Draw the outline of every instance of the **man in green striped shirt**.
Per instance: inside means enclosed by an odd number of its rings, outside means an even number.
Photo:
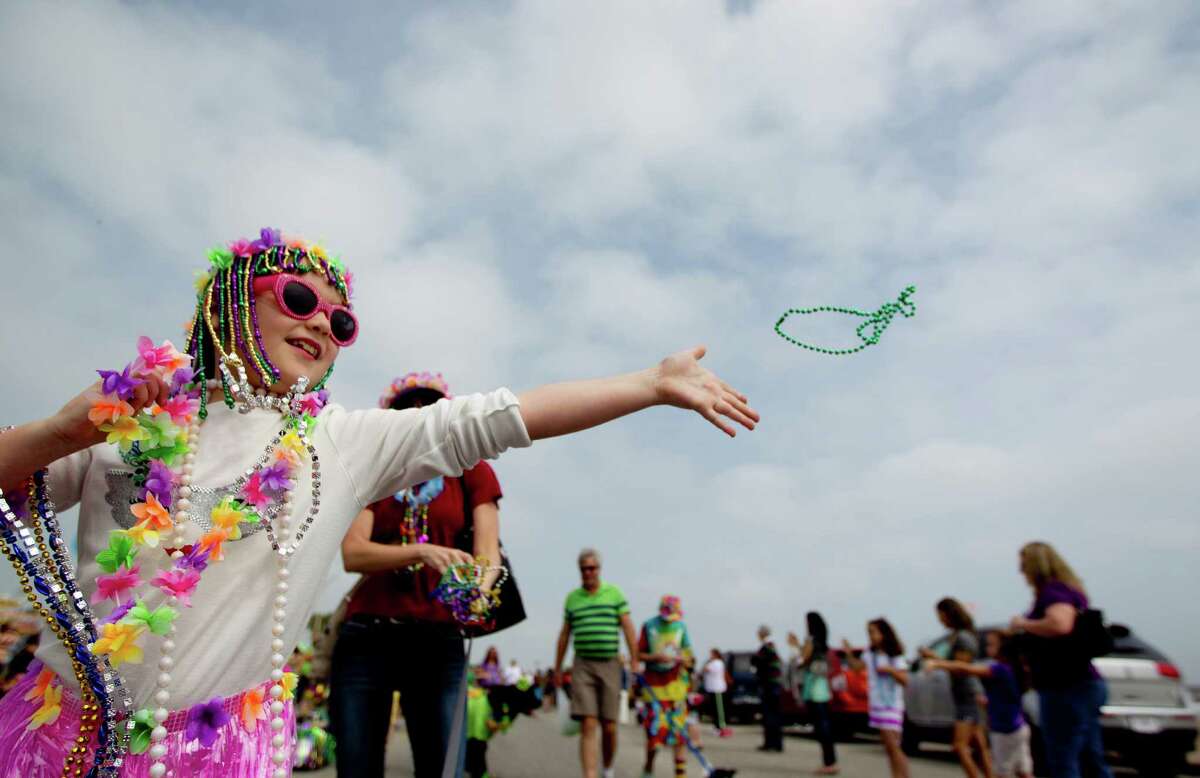
[[[564,609],[564,622],[558,641],[555,664],[556,684],[562,689],[562,666],[572,634],[574,634],[574,659],[571,684],[571,715],[581,722],[580,754],[584,778],[599,778],[597,770],[597,739],[601,739],[603,762],[603,778],[613,778],[612,766],[617,747],[617,723],[622,685],[622,666],[619,656],[620,636],[623,631],[632,659],[632,667],[638,667],[638,647],[629,606],[622,592],[617,586],[600,581],[600,554],[593,549],[584,549],[578,559],[582,585],[567,596]]]

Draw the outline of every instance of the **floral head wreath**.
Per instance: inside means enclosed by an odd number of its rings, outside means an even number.
[[[426,372],[411,372],[401,377],[394,379],[388,389],[379,399],[379,408],[390,409],[394,401],[401,396],[417,389],[426,389],[438,392],[448,399],[452,398],[448,384],[441,373]]]
[[[302,239],[283,236],[278,229],[263,228],[258,239],[237,239],[224,248],[213,248],[208,254],[210,268],[197,279],[198,300],[187,342],[187,353],[192,355],[196,376],[202,378],[209,369],[216,370],[224,364],[241,365],[240,353],[248,359],[250,367],[266,386],[279,380],[281,373],[267,355],[258,327],[253,282],[256,277],[285,273],[318,273],[337,289],[348,304],[352,295],[353,277],[338,257],[329,255],[320,245],[310,245]],[[228,375],[223,369],[218,371],[222,381],[226,404],[233,408],[234,400]],[[332,367],[311,390],[316,391],[323,387],[332,373]],[[207,415],[206,392],[201,392],[201,418]],[[206,359],[215,360],[217,364],[207,365]]]
[[[667,621],[679,621],[683,616],[683,611],[681,601],[678,596],[670,595],[665,595],[660,599],[659,612],[661,617]]]

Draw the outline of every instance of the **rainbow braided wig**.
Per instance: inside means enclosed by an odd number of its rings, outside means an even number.
[[[207,255],[211,266],[197,281],[198,300],[187,341],[187,353],[192,356],[197,378],[220,375],[226,404],[233,408],[234,396],[227,377],[216,370],[221,359],[244,357],[266,387],[280,380],[281,373],[271,361],[264,348],[258,324],[253,282],[256,277],[285,273],[318,273],[337,289],[348,304],[352,295],[353,277],[337,256],[331,256],[319,245],[309,245],[302,239],[282,236],[279,230],[263,227],[257,240],[237,239],[224,248],[211,249]],[[200,417],[207,417],[207,392],[200,392]],[[322,389],[332,373],[332,366],[311,391]]]

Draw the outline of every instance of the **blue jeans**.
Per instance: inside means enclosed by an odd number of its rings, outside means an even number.
[[[1041,730],[1045,746],[1047,764],[1052,778],[1080,778],[1082,766],[1084,774],[1098,778],[1111,778],[1111,773],[1105,761],[1100,722],[1100,710],[1107,700],[1107,686],[1103,680],[1093,679],[1062,689],[1049,689],[1039,690]]]
[[[385,753],[394,691],[398,691],[410,741],[416,778],[441,778],[445,755],[467,662],[461,637],[453,626],[429,624],[369,624],[353,619],[342,625],[332,659],[330,713],[331,729],[336,741],[336,765],[338,778],[383,778]],[[466,748],[465,707],[461,738],[451,751],[457,758],[457,776],[461,778]]]

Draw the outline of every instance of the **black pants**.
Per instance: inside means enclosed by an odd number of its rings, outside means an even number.
[[[468,739],[466,746],[465,773],[471,778],[482,778],[488,773],[487,760],[487,754],[488,742],[484,740]]]
[[[462,638],[453,625],[369,623],[367,619],[353,619],[342,625],[332,659],[330,708],[331,728],[336,744],[336,765],[338,778],[383,778],[385,753],[394,690],[398,691],[412,749],[416,778],[440,778],[466,663]],[[461,766],[465,738],[449,749]]]
[[[832,766],[837,762],[829,703],[822,703],[808,702],[807,706],[810,712],[815,735],[821,746],[824,766]]]
[[[761,707],[764,736],[763,747],[769,749],[782,750],[783,746],[782,727],[780,708],[781,689],[763,689]]]

